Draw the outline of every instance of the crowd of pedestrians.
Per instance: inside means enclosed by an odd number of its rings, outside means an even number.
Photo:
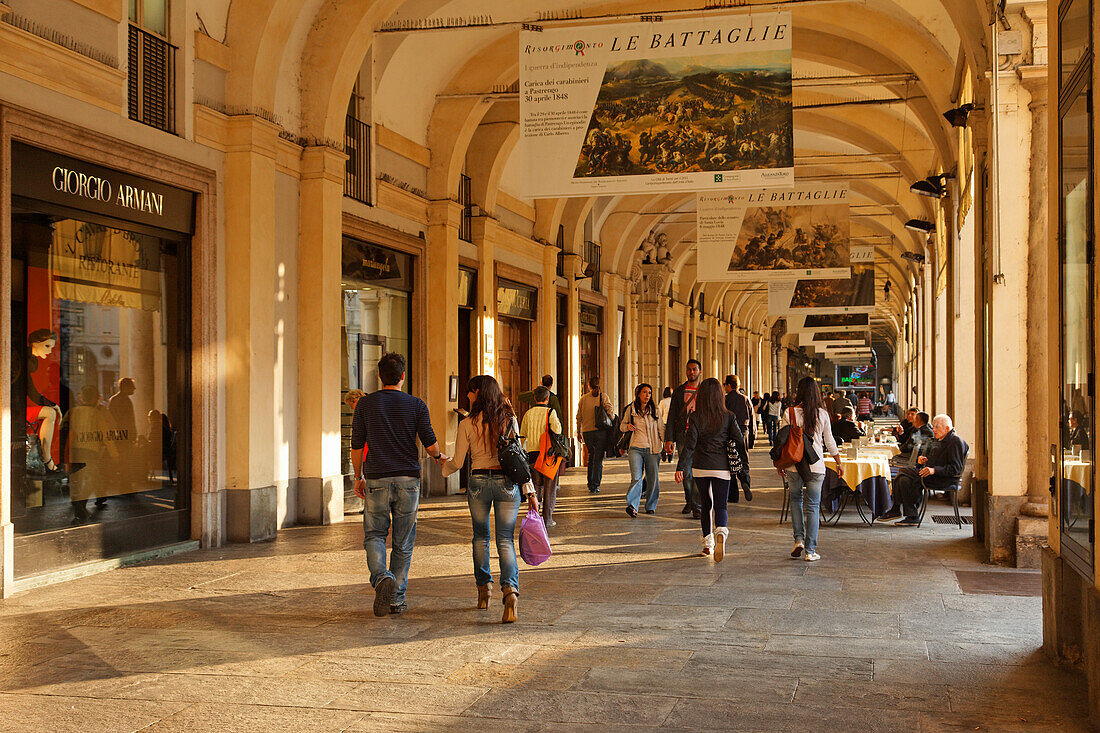
[[[490,537],[496,546],[503,624],[517,620],[519,572],[515,542],[517,518],[524,503],[552,529],[562,460],[548,461],[550,446],[568,443],[552,378],[518,397],[519,416],[493,376],[481,375],[471,378],[466,389],[470,407],[458,427],[453,455],[445,454],[433,430],[425,402],[401,389],[406,377],[405,358],[389,352],[378,361],[379,391],[355,397],[351,444],[355,492],[364,502],[364,541],[376,616],[399,615],[407,611],[406,594],[421,492],[420,447],[449,476],[469,466],[467,501],[471,519],[473,575],[479,609],[488,609],[494,580],[490,559]],[[823,396],[815,378],[803,377],[792,397],[757,392],[748,398],[737,375],[701,379],[702,363],[692,358],[686,364],[684,381],[674,388],[665,387],[658,402],[652,384],[639,384],[620,415],[596,378],[589,379],[576,411],[576,428],[583,441],[589,493],[600,493],[605,456],[626,455],[630,469],[625,512],[632,518],[656,513],[660,496],[659,464],[676,456],[675,479],[684,489],[683,513],[700,522],[702,553],[721,563],[729,530],[729,503],[752,499],[747,457],[761,425],[775,458],[792,435],[801,436],[798,462],[775,462],[790,492],[794,546],[791,557],[818,561],[818,534],[826,455],[831,457],[838,475],[844,477],[837,441],[856,440],[864,433],[854,418],[869,418],[872,406],[866,394],[852,401],[842,392]],[[968,449],[944,414],[930,421],[926,413],[910,409],[896,431],[907,465],[895,481],[895,515],[912,521],[923,486],[957,482]],[[519,480],[504,456],[513,443],[526,455],[531,480]]]

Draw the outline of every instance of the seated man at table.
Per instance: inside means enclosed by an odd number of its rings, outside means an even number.
[[[910,407],[906,412],[905,417],[901,420],[899,425],[895,426],[893,430],[899,445],[903,445],[908,439],[914,429],[913,424],[914,418],[918,412],[917,407]]]
[[[896,522],[896,526],[917,526],[919,522],[919,512],[924,486],[934,490],[954,487],[962,473],[969,447],[955,431],[950,417],[941,413],[932,420],[932,429],[935,439],[926,455],[920,455],[917,460],[919,466],[909,466],[902,468],[894,482],[892,495],[894,504],[890,511],[878,518],[883,521],[904,515],[900,521]]]
[[[933,439],[934,430],[928,425],[929,419],[928,413],[922,411],[913,413],[911,417],[912,430],[909,435],[908,439],[899,445],[900,453],[892,459],[891,463],[896,466],[905,465],[912,465],[922,453],[922,448]]]
[[[853,442],[866,434],[854,420],[854,411],[852,407],[848,407],[843,409],[841,417],[832,427],[834,437],[838,443],[849,442]]]

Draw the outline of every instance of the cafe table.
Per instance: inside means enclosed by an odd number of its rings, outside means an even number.
[[[1079,518],[1089,515],[1089,504],[1092,491],[1092,463],[1077,456],[1068,455],[1063,458],[1063,487],[1068,515],[1066,521],[1069,526],[1074,526]]]
[[[858,458],[841,457],[844,473],[842,481],[834,469],[834,463],[831,458],[826,458],[826,472],[822,490],[821,505],[823,522],[837,524],[848,501],[854,502],[861,519],[869,525],[875,518],[887,512],[892,507],[889,460],[885,457],[864,455],[861,450]]]
[[[858,448],[858,454],[861,458],[866,455],[867,457],[884,458],[888,460],[900,454],[900,449],[896,444],[880,443],[875,444],[861,445]]]

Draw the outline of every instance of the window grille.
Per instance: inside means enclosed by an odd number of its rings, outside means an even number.
[[[471,178],[463,173],[460,177],[459,198],[459,202],[462,207],[459,230],[459,239],[468,242],[472,242],[472,201]]]
[[[347,115],[345,127],[345,152],[348,156],[345,167],[344,195],[367,205],[371,205],[370,126],[351,115]]]
[[[584,246],[584,260],[592,269],[594,273],[592,277],[592,289],[597,292],[601,292],[601,245],[590,241],[585,241]]]
[[[164,39],[131,23],[129,27],[128,46],[128,114],[131,119],[167,132],[174,133],[174,66],[176,47]]]

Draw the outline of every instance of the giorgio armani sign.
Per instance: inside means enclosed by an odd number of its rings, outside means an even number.
[[[193,232],[194,194],[171,186],[14,141],[12,147],[12,179],[14,195],[179,232],[189,233]]]

